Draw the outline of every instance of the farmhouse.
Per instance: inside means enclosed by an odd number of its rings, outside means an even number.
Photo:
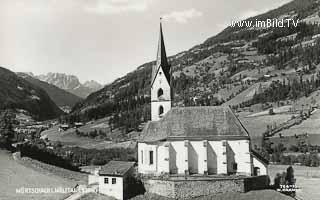
[[[98,174],[99,174],[98,180],[99,186],[99,193],[105,194],[106,195],[111,196],[119,200],[126,199],[129,192],[130,179],[134,171],[134,162],[114,161],[110,161],[109,163],[101,167],[101,168]]]
[[[171,194],[166,195],[174,198],[181,186],[177,186],[175,182],[160,183],[155,181],[156,177],[167,176],[172,178],[181,176],[185,179],[197,177],[198,182],[201,177],[206,177],[206,182],[208,177],[223,177],[225,181],[231,184],[230,188],[236,188],[231,191],[243,191],[243,188],[238,187],[240,184],[233,179],[228,179],[228,177],[250,177],[267,174],[267,163],[250,150],[250,138],[247,131],[229,107],[179,107],[171,108],[172,97],[170,83],[170,66],[167,60],[161,24],[160,22],[160,35],[158,47],[157,61],[152,70],[151,89],[151,114],[152,120],[146,124],[143,130],[142,135],[138,143],[138,171],[142,176],[149,177],[151,181],[145,183],[146,190],[150,192],[158,192],[163,184],[167,186],[163,188],[163,192],[174,188]],[[215,189],[217,179],[212,178],[210,183],[203,184],[208,188],[210,184]],[[190,184],[198,185],[195,181],[187,183]],[[204,195],[202,190],[198,195]],[[221,191],[227,192],[227,190],[221,189]],[[196,194],[190,194],[188,197]]]

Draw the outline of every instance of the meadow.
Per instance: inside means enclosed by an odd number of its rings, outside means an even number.
[[[42,137],[47,137],[49,141],[58,142],[66,146],[71,146],[71,147],[75,146],[87,149],[97,149],[120,148],[130,148],[135,147],[135,143],[130,141],[124,141],[114,142],[111,140],[117,140],[121,139],[121,131],[117,129],[112,131],[110,131],[108,123],[108,118],[103,118],[92,122],[85,125],[79,128],[78,127],[78,131],[85,133],[91,132],[92,131],[97,130],[97,132],[102,131],[105,133],[106,138],[95,137],[97,138],[92,138],[88,137],[80,136],[76,134],[76,129],[71,128],[66,131],[60,131],[58,126],[53,127],[41,133]]]
[[[0,168],[1,166],[0,175],[0,199],[7,200],[19,200],[23,199],[42,200],[56,200],[63,199],[70,194],[55,193],[51,193],[45,194],[44,193],[38,194],[24,194],[16,193],[16,189],[23,187],[28,188],[56,188],[60,187],[65,188],[72,188],[79,182],[72,180],[68,179],[52,174],[47,174],[40,170],[33,169],[23,165],[14,160],[9,152],[0,149]]]
[[[296,185],[300,188],[297,192],[297,197],[304,200],[319,200],[320,194],[319,186],[320,184],[320,168],[318,167],[294,166],[293,166],[295,178],[296,178]],[[268,169],[271,182],[273,182],[274,178],[275,177],[277,173],[281,173],[285,171],[290,166],[282,165],[270,165]]]

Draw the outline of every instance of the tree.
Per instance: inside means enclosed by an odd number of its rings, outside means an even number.
[[[15,116],[10,110],[5,110],[0,116],[0,147],[9,147],[13,141],[14,136],[13,123]]]
[[[288,185],[292,185],[295,184],[294,174],[294,170],[292,166],[291,166],[287,168],[286,179],[286,180],[288,184]]]
[[[290,186],[289,187],[293,188],[291,187],[296,184],[294,183],[296,182],[294,178],[294,168],[293,170],[292,166],[289,166],[287,169],[285,180],[286,180],[286,184]],[[292,192],[288,192],[288,196],[289,195],[294,197],[295,195],[295,191],[290,191]]]

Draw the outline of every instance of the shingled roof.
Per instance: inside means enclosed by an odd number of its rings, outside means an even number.
[[[119,176],[122,176],[134,166],[135,162],[117,161],[110,161],[110,162],[103,166],[102,165],[100,172],[99,170],[99,175]]]
[[[171,109],[160,121],[149,121],[143,130],[140,140],[142,142],[153,142],[174,139],[227,139],[236,138],[242,139],[244,138],[249,139],[249,134],[229,107],[215,107],[212,106],[208,107],[179,107]]]

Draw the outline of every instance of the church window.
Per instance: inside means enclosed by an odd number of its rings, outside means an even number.
[[[109,180],[108,178],[104,178],[104,183],[107,184],[108,184]]]
[[[116,178],[112,178],[112,184],[116,184]]]
[[[141,162],[143,165],[143,151],[141,151]]]
[[[153,165],[154,162],[153,157],[153,151],[150,151],[149,154],[149,159],[150,163],[148,164]]]
[[[237,170],[238,166],[237,163],[234,162],[233,165],[233,170]]]
[[[163,94],[163,89],[161,87],[158,91],[158,98],[162,96]]]
[[[164,109],[163,106],[160,106],[159,109],[159,116],[160,116],[164,113]]]

